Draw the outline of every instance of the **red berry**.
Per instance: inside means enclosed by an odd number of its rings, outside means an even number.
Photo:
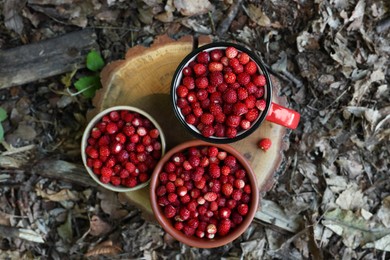
[[[237,102],[237,94],[235,90],[231,89],[227,89],[223,94],[223,100],[227,103],[232,104]]]
[[[98,139],[101,135],[102,133],[99,128],[95,127],[91,130],[91,136],[96,139]]]
[[[216,50],[212,50],[210,53],[210,56],[211,60],[215,61],[219,61],[222,57],[223,55],[223,51],[219,49],[215,49]]]
[[[215,192],[208,192],[204,195],[204,199],[207,201],[211,202],[216,200],[218,196]]]
[[[178,86],[176,90],[176,94],[180,97],[186,97],[189,91],[187,87],[183,85],[179,85],[181,86]]]
[[[250,109],[245,115],[245,119],[249,121],[249,122],[253,122],[254,121],[258,118],[259,114],[259,110],[255,109]]]
[[[228,197],[232,194],[233,190],[233,185],[229,183],[225,183],[224,185],[223,183],[221,190],[224,195]]]
[[[218,234],[221,236],[224,236],[228,234],[231,228],[231,223],[230,219],[225,219],[227,218],[223,219],[219,222],[217,230],[218,230]]]
[[[264,75],[262,74],[258,75],[255,75],[252,80],[252,81],[256,86],[260,86],[261,87],[266,85],[266,79]]]
[[[272,141],[268,138],[264,138],[260,140],[258,144],[258,147],[265,151],[266,151],[271,147],[272,143]]]
[[[203,77],[196,78],[195,82],[195,86],[201,89],[204,89],[208,87],[209,82],[207,77],[203,76]]]
[[[205,64],[209,63],[210,59],[210,55],[209,52],[204,51],[200,52],[197,56],[196,61],[197,59],[197,62]]]
[[[207,225],[206,230],[207,233],[211,234],[215,234],[217,232],[217,228],[216,225],[212,224],[208,224],[210,225]]]
[[[173,218],[176,214],[176,208],[171,205],[167,205],[164,209],[164,213],[165,217],[169,218]]]
[[[255,62],[251,61],[249,61],[245,66],[244,70],[246,70],[244,71],[250,75],[252,75],[256,73],[257,71],[257,66]]]
[[[99,151],[99,155],[102,156],[109,156],[110,154],[110,150],[108,146],[100,146]]]
[[[202,114],[200,119],[202,123],[206,125],[210,125],[212,124],[214,120],[214,116],[212,114],[208,113],[204,113]]]
[[[232,72],[228,72],[224,74],[224,79],[226,83],[230,84],[235,82],[236,80],[236,74]]]
[[[237,210],[239,214],[243,216],[247,215],[248,211],[248,205],[246,204],[240,204],[239,206],[238,204]]]
[[[198,76],[203,74],[206,73],[207,69],[207,67],[203,64],[199,63],[195,65],[193,69],[196,75],[198,75]]]
[[[214,163],[210,163],[209,168],[209,173],[212,178],[219,178],[221,173],[219,165]]]
[[[106,129],[107,133],[111,134],[115,134],[118,130],[118,125],[116,123],[112,122],[111,122],[107,124]]]
[[[225,53],[226,57],[230,59],[231,59],[235,58],[238,54],[238,50],[234,47],[229,46],[229,47],[226,48]]]
[[[233,114],[239,116],[246,114],[248,112],[248,108],[247,107],[244,103],[240,102],[233,104]]]
[[[184,76],[191,76],[192,74],[192,68],[187,66],[188,67],[184,67],[182,72]]]
[[[237,82],[242,85],[244,86],[248,84],[251,80],[251,79],[248,73],[244,72],[237,74]]]
[[[211,85],[214,86],[218,86],[223,83],[224,78],[222,72],[218,71],[214,71],[212,72],[211,72],[209,76],[210,82]]]
[[[219,72],[223,70],[223,64],[219,62],[211,62],[210,64],[209,62],[208,68],[210,72],[217,72],[217,71]]]
[[[238,58],[241,64],[245,65],[246,64],[250,61],[250,56],[246,53],[242,52],[238,54]]]
[[[266,101],[263,99],[258,100],[256,102],[256,106],[260,111],[264,111],[266,107]]]

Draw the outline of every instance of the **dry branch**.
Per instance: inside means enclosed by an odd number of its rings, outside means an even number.
[[[77,69],[85,67],[85,61],[87,53],[92,49],[99,49],[96,40],[97,37],[94,30],[88,29],[83,30],[67,34],[63,36],[43,41],[6,50],[0,50],[0,89],[8,87],[27,83],[52,76],[57,75]]]

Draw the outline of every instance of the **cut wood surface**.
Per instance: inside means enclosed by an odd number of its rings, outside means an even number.
[[[97,37],[94,30],[88,29],[80,31],[69,33],[62,36],[35,43],[4,50],[0,50],[0,89],[12,86],[19,85],[35,81],[41,79],[64,73],[77,69],[85,67],[86,56],[91,49],[99,50],[99,47],[96,42]]]
[[[99,90],[93,101],[95,108],[88,113],[88,120],[102,110],[115,105],[129,105],[138,107],[151,114],[162,127],[167,143],[167,150],[184,141],[194,139],[177,120],[172,109],[169,96],[171,80],[176,69],[183,58],[193,50],[193,38],[188,36],[175,41],[164,35],[156,39],[153,45],[149,47],[137,46],[128,50],[125,60],[116,61],[106,66],[101,74],[103,88]],[[230,144],[247,157],[256,174],[260,192],[268,191],[272,187],[273,175],[283,160],[282,151],[285,145],[283,138],[286,132],[285,128],[265,121],[254,133],[240,141]],[[142,209],[147,216],[152,214],[149,199],[149,186],[138,191],[126,193],[130,202]],[[266,153],[257,147],[257,142],[264,137],[270,138],[274,144]],[[282,105],[287,105],[286,99],[277,95],[280,86],[278,81],[273,77],[274,92],[273,100]],[[211,42],[211,38],[201,37],[198,42],[202,45]]]

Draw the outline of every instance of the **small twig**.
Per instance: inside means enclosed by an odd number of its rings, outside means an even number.
[[[5,156],[12,155],[18,153],[24,152],[32,149],[35,148],[35,145],[29,145],[25,146],[17,148],[10,146],[7,148],[6,147],[7,151],[4,152],[0,155]],[[4,147],[4,144],[3,145]]]
[[[214,21],[212,15],[210,11],[208,13],[209,19],[211,24],[212,34],[215,34],[216,32]]]
[[[232,22],[236,16],[238,12],[242,2],[242,0],[237,0],[237,1],[233,3],[229,9],[225,19],[221,22],[217,31],[217,35],[221,36],[227,32]]]

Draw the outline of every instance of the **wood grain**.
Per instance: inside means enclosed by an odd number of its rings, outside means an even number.
[[[175,117],[170,101],[169,93],[171,80],[176,68],[184,57],[193,50],[193,38],[185,37],[175,41],[165,36],[160,36],[151,47],[136,46],[128,51],[125,59],[108,64],[103,70],[101,74],[103,88],[97,94],[93,101],[95,109],[90,111],[88,119],[102,110],[115,105],[129,105],[139,107],[152,115],[161,126],[166,138],[168,150],[174,146],[184,141],[193,139]],[[272,187],[273,175],[275,171],[280,165],[283,159],[282,150],[284,146],[283,139],[286,129],[273,123],[266,122],[250,136],[240,141],[231,144],[247,158],[256,173],[260,192],[266,191]],[[135,192],[130,192],[126,194],[130,202],[141,208],[149,218],[152,213],[149,201],[149,185],[143,189]],[[265,153],[256,146],[259,138],[269,137],[273,143],[272,147]],[[279,97],[277,93],[280,86],[278,81],[273,78],[274,88],[273,100],[282,105],[286,105],[286,99]],[[204,37],[199,39],[199,45],[211,42],[210,38]]]
[[[86,56],[90,50],[94,49],[98,51],[99,47],[96,42],[96,35],[94,30],[88,29],[70,33],[56,38],[50,39],[44,41],[5,50],[0,50],[0,89],[16,85],[20,85],[67,72],[77,69],[85,67]]]

